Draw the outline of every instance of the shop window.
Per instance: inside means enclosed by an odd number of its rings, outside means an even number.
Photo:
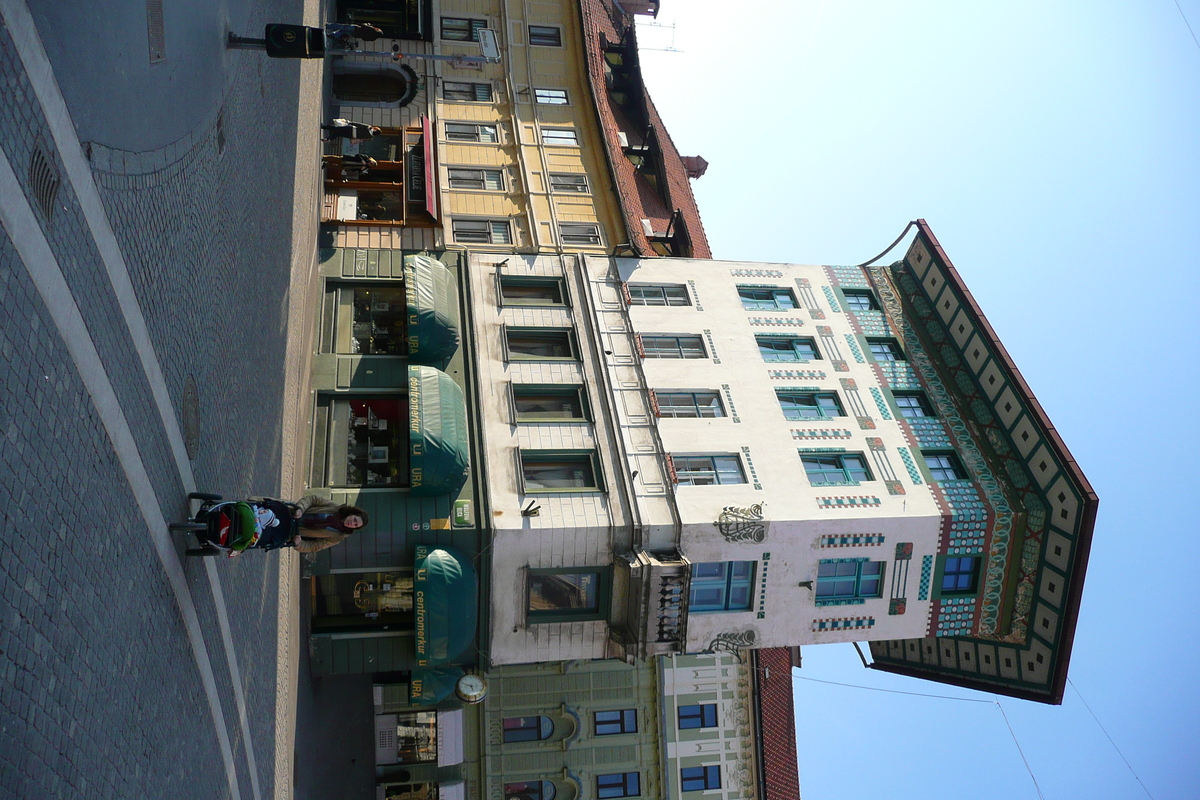
[[[565,622],[603,618],[608,614],[610,572],[606,569],[552,570],[529,570],[527,589],[527,622],[535,623]]]
[[[499,280],[502,305],[507,306],[566,306],[563,279],[555,277],[530,277],[511,275],[502,275]]]
[[[438,800],[439,796],[437,784],[433,783],[385,783],[380,785],[383,792],[383,800]]]
[[[329,633],[341,631],[349,632],[409,625],[413,623],[413,575],[410,571],[339,573],[314,577],[314,589],[311,624],[314,631]]]
[[[340,285],[333,287],[330,293],[335,307],[333,326],[332,350],[337,353],[369,355],[407,355],[407,301],[405,289],[400,282],[389,284]]]
[[[524,329],[508,328],[506,332],[507,360],[578,360],[578,355],[572,330],[566,329]]]
[[[356,218],[360,220],[381,221],[398,221],[403,219],[404,213],[404,205],[402,193],[397,191],[358,190],[357,197]]]
[[[524,493],[539,493],[573,491],[578,492],[597,492],[602,490],[595,450],[576,451],[521,451],[520,456]]]
[[[340,396],[328,399],[329,427],[327,446],[327,487],[391,488],[409,486],[408,437],[408,405],[407,396],[393,396],[385,398],[369,397],[348,398]]]
[[[521,422],[558,422],[581,421],[589,418],[583,387],[578,385],[513,384],[512,390],[516,421]]]
[[[554,782],[540,780],[539,781],[517,782],[504,784],[504,800],[553,800],[556,796],[556,788]]]
[[[414,764],[432,762],[437,760],[437,711],[415,711],[413,712],[402,712],[397,714],[397,737],[398,764]]]
[[[554,724],[550,717],[544,716],[526,716],[522,717],[509,717],[502,719],[503,743],[514,743],[546,740],[554,734]]]

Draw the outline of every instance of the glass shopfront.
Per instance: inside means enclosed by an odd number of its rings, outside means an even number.
[[[407,313],[406,291],[402,284],[367,284],[363,285],[343,285],[333,290],[336,294],[336,318],[334,328],[334,352],[349,354],[376,355],[408,355],[406,323]]]
[[[395,626],[399,629],[410,629],[413,623],[414,587],[413,574],[411,570],[384,572],[340,573],[312,577],[314,587],[312,625],[314,631],[332,632],[371,628],[385,629]]]
[[[330,421],[328,485],[334,487],[392,488],[409,486],[408,431],[408,402],[406,396],[387,398],[361,397],[335,398],[330,400]]]

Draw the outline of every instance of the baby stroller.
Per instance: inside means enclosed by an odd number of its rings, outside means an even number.
[[[233,558],[250,549],[267,551],[291,546],[298,525],[293,516],[294,506],[279,500],[268,498],[252,498],[242,501],[223,501],[222,495],[194,492],[188,495],[189,499],[201,501],[198,510],[185,522],[169,524],[171,531],[186,531],[195,533],[200,546],[186,549],[186,556],[215,556],[223,553]]]

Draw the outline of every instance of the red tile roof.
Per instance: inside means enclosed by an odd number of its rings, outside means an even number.
[[[756,662],[755,680],[758,692],[761,758],[765,796],[760,800],[800,800],[800,792],[793,693],[793,682],[791,677],[792,653],[790,647],[755,650]]]
[[[613,45],[624,41],[634,43],[635,30],[632,14],[627,14],[611,0],[579,0],[583,24],[587,64],[594,102],[604,136],[608,159],[624,217],[627,240],[634,255],[655,257],[641,220],[648,219],[655,233],[667,232],[677,209],[691,244],[691,258],[712,258],[689,180],[687,167],[681,158],[648,94],[641,88],[648,121],[657,136],[666,180],[665,199],[626,157],[618,134],[623,132],[633,141],[640,141],[645,133],[642,125],[632,122],[622,108],[611,98],[606,81],[603,40]]]

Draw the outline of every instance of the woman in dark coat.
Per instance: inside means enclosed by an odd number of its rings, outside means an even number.
[[[335,138],[341,138],[367,140],[381,134],[381,128],[361,123],[352,122],[342,118],[336,118],[329,124],[323,124],[319,126],[330,134],[321,140],[328,142]]]
[[[367,524],[369,515],[363,510],[355,506],[338,504],[316,495],[308,495],[296,502],[293,516],[299,520],[299,534],[294,537],[293,543],[297,552],[314,553],[340,544],[350,535]]]

